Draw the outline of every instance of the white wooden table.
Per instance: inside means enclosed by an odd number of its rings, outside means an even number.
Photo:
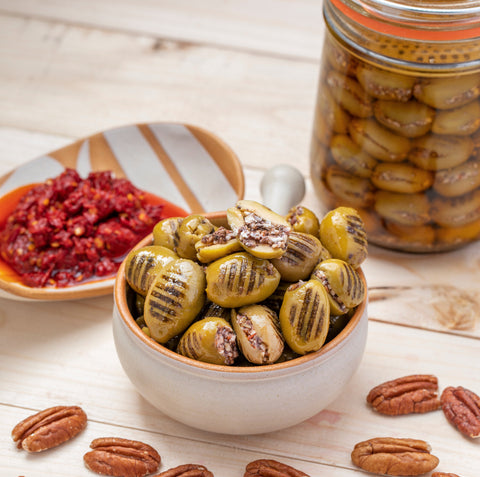
[[[344,477],[363,475],[349,460],[354,443],[376,436],[410,437],[427,440],[440,460],[438,471],[453,472],[463,477],[478,477],[480,470],[480,440],[468,440],[447,423],[441,411],[427,414],[390,418],[373,413],[364,402],[368,389],[386,380],[414,373],[436,374],[441,387],[462,385],[480,394],[480,242],[455,252],[438,255],[405,255],[372,247],[364,268],[370,288],[369,333],[366,353],[360,368],[343,395],[317,416],[290,429],[265,435],[235,437],[221,436],[191,429],[162,415],[137,393],[122,370],[114,349],[111,328],[112,296],[53,304],[0,301],[0,476],[93,476],[83,465],[82,457],[94,437],[113,436],[142,440],[154,446],[164,459],[161,471],[186,462],[204,463],[216,476],[240,477],[247,463],[258,458],[272,458],[294,466],[313,476]],[[246,177],[246,198],[259,199],[259,182],[264,170],[278,163],[293,163],[308,177],[308,149],[324,27],[320,0],[205,0],[199,3],[186,0],[96,0],[70,1],[0,0],[0,175],[30,159],[97,131],[131,123],[155,121],[179,121],[203,126],[221,136],[240,156]],[[36,411],[58,404],[79,404],[89,416],[88,429],[68,444],[36,456],[16,450],[9,433],[17,422]],[[321,209],[309,186],[304,203],[320,213]]]

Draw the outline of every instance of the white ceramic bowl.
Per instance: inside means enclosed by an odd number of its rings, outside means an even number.
[[[187,425],[204,430],[228,434],[252,434],[269,432],[289,427],[306,420],[322,410],[337,397],[355,372],[363,356],[367,335],[367,299],[360,305],[351,320],[339,335],[318,351],[283,363],[256,367],[230,367],[203,363],[182,356],[164,347],[146,336],[135,322],[128,308],[126,297],[127,286],[124,276],[124,263],[117,274],[114,293],[113,333],[118,356],[127,375],[143,397],[168,416]],[[141,242],[139,246],[149,244],[148,239]]]

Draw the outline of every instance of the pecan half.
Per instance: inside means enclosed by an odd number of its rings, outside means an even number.
[[[447,387],[443,392],[441,398],[442,409],[448,421],[456,427],[460,432],[469,437],[473,438],[480,437],[480,397],[473,392],[460,386],[458,387]]]
[[[57,446],[69,440],[75,436],[86,427],[87,421],[87,417],[84,411],[78,406],[56,406],[44,410],[26,418],[16,425],[12,431],[12,437],[18,448],[22,448],[29,452],[40,452]]]
[[[117,477],[141,477],[154,472],[158,469],[161,461],[161,457],[155,449],[144,443],[137,441],[120,438],[99,438],[92,441],[90,447],[94,450],[87,452],[84,456],[84,462],[86,467],[90,470],[99,474]]]
[[[367,401],[374,409],[380,413],[394,416],[415,413],[423,413],[439,409],[441,404],[438,398],[438,381],[436,377],[431,375],[410,375],[383,383],[373,388],[369,393],[367,397]]]
[[[450,473],[438,472],[434,472],[431,477],[460,477],[456,474]]]
[[[421,440],[385,437],[387,438],[374,438],[356,444],[351,454],[352,462],[357,466],[369,472],[397,476],[414,476],[423,474],[432,470],[438,465],[439,459],[430,453],[430,447],[426,442]]]
[[[252,462],[247,465],[244,477],[258,477],[256,476],[265,477],[310,477],[309,475],[292,467],[274,460],[261,459]]]
[[[172,468],[159,474],[153,477],[214,477],[213,473],[208,470],[205,466],[196,464],[185,464],[174,468]]]

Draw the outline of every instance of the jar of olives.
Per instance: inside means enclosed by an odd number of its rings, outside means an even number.
[[[317,194],[328,209],[343,205],[354,207],[360,212],[371,243],[398,250],[413,252],[434,252],[450,250],[479,239],[480,232],[480,0],[431,0],[425,3],[414,0],[324,0],[324,15],[327,28],[322,58],[311,147],[311,175]]]

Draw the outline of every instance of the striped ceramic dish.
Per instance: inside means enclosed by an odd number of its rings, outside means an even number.
[[[244,180],[242,168],[234,152],[218,137],[199,127],[174,123],[151,123],[132,125],[108,130],[80,140],[24,164],[0,178],[0,202],[8,194],[25,185],[42,182],[61,173],[67,167],[76,169],[82,177],[86,177],[90,171],[111,170],[116,177],[127,177],[136,187],[165,199],[189,213],[197,213],[223,211],[244,196]],[[0,297],[19,299],[62,300],[107,294],[112,291],[114,278],[87,282],[65,288],[30,288],[20,283],[12,274],[11,269],[0,261]]]

